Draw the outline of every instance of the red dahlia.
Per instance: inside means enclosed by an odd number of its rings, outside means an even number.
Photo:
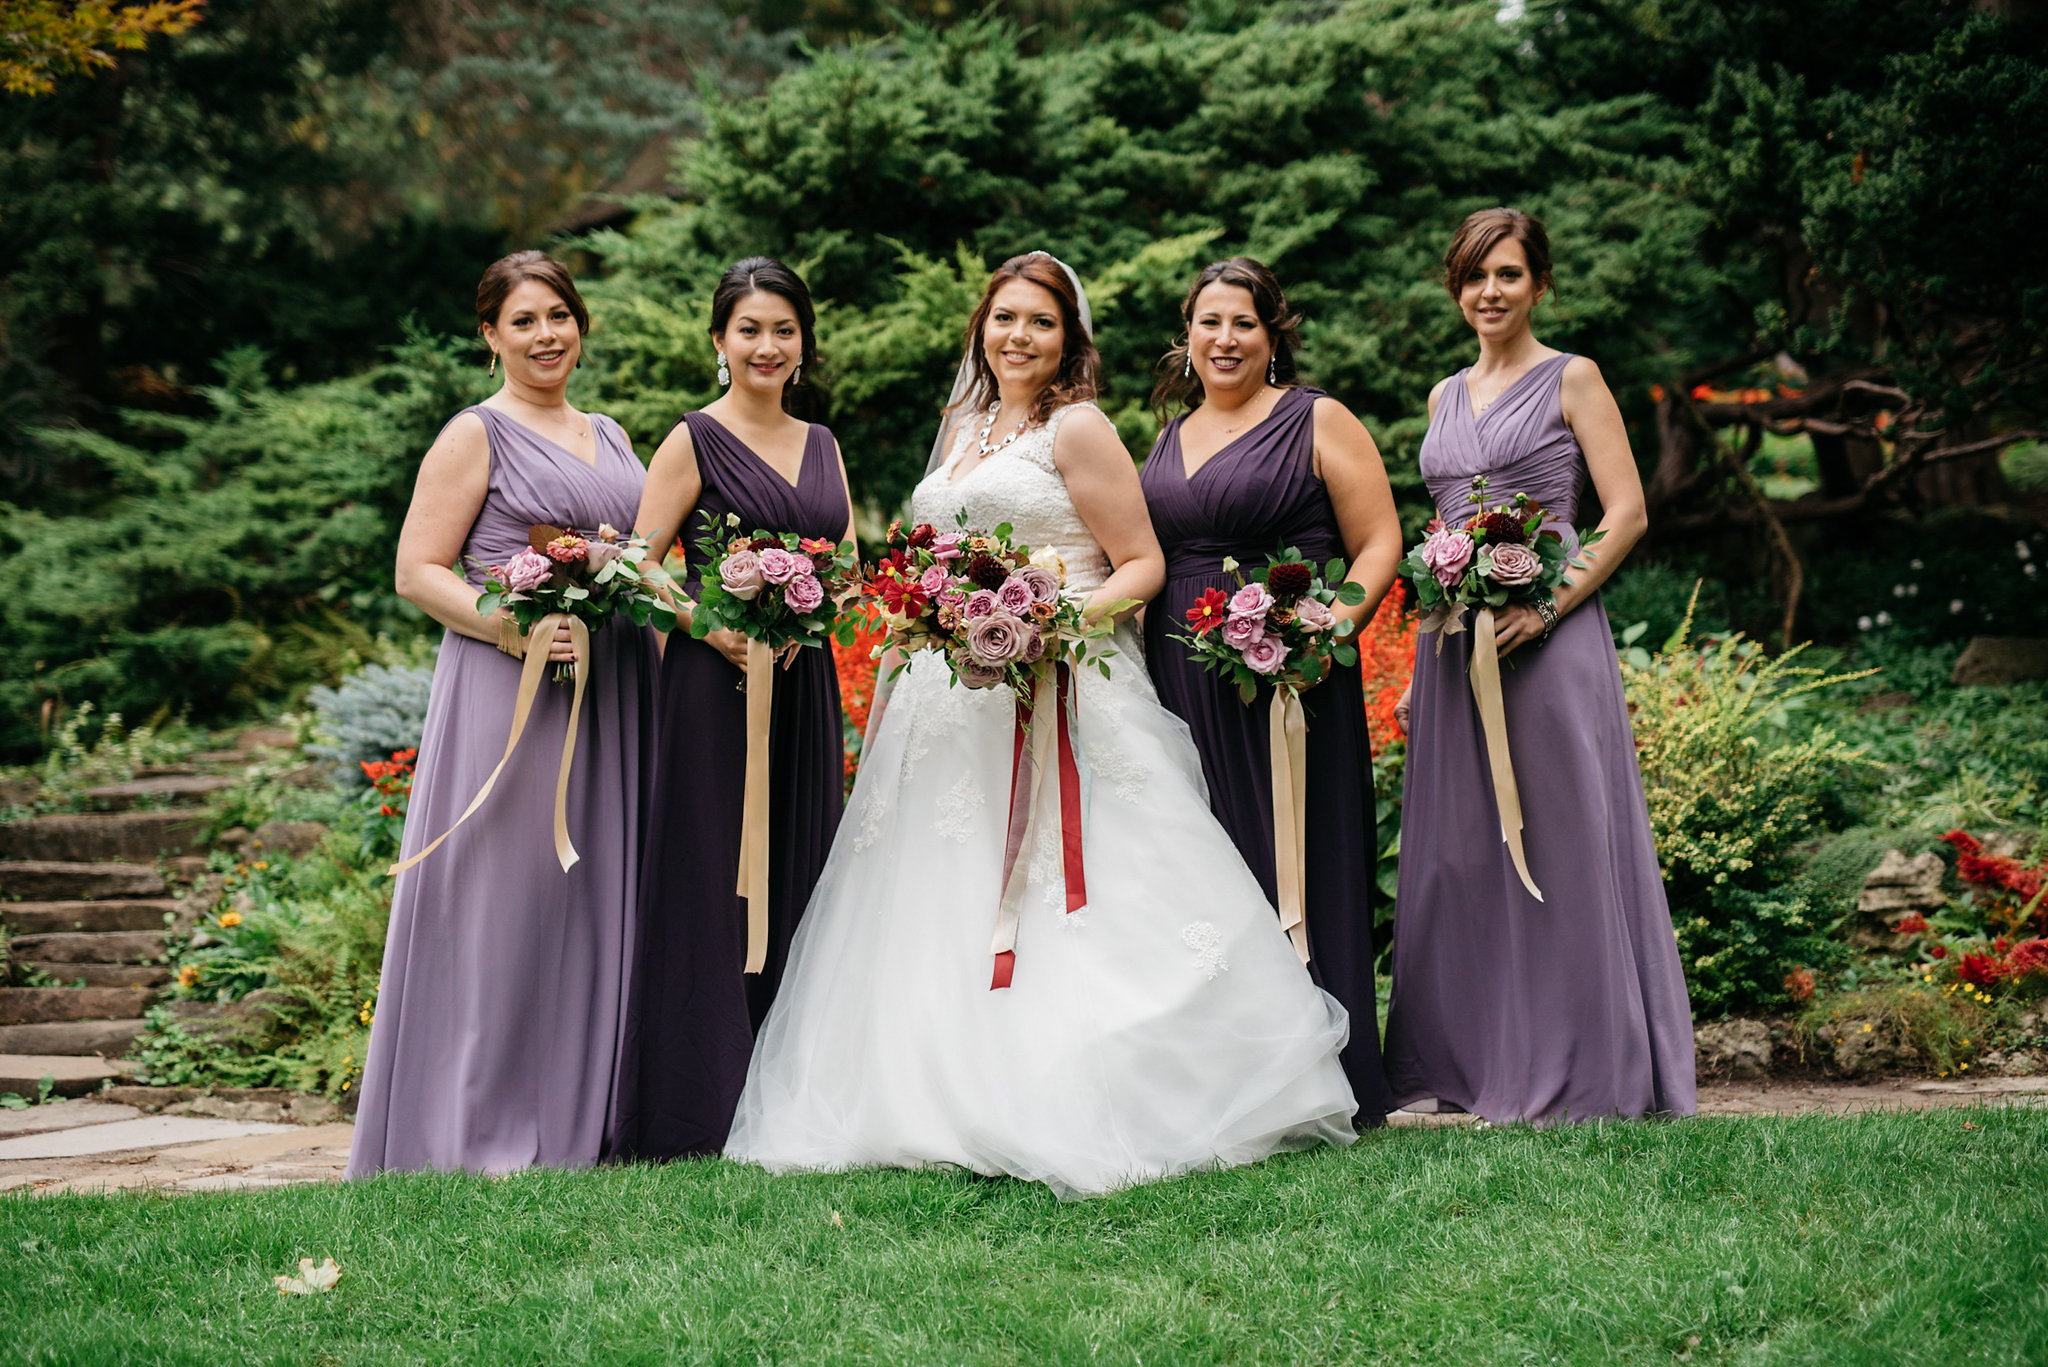
[[[1992,956],[1980,953],[1966,952],[1960,956],[1957,972],[1958,978],[1965,982],[1984,987],[1993,986],[2003,974],[2005,966]]]
[[[770,535],[753,537],[749,543],[749,548],[757,552],[768,548],[785,549],[782,540],[778,537]]]
[[[992,556],[984,553],[974,555],[970,560],[965,572],[967,577],[980,588],[994,591],[1004,583],[1009,574],[1008,568]]]
[[[1493,511],[1475,518],[1471,524],[1475,530],[1484,532],[1487,540],[1494,544],[1526,544],[1528,539],[1521,520],[1504,511]]]
[[[1269,568],[1266,585],[1273,597],[1282,602],[1291,602],[1309,590],[1314,578],[1313,572],[1307,564],[1299,562],[1282,562]]]

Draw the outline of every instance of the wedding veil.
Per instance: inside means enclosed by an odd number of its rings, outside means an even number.
[[[962,358],[931,449],[926,469],[927,476],[944,463],[958,425],[966,418],[960,406],[973,386],[972,351],[974,338],[968,338],[965,344]],[[1092,341],[1093,335],[1092,317],[1087,294],[1077,273],[1063,261],[1045,251],[1033,251],[1024,255],[1047,257],[1067,275],[1075,291],[1082,328]]]

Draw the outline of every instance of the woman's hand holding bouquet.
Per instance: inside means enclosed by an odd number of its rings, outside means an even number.
[[[1362,586],[1344,579],[1345,565],[1341,559],[1330,559],[1322,575],[1291,546],[1270,558],[1266,567],[1245,573],[1234,559],[1225,559],[1222,568],[1237,580],[1234,592],[1211,586],[1185,614],[1194,635],[1176,635],[1203,667],[1233,681],[1243,702],[1251,704],[1262,681],[1296,694],[1324,680],[1333,663],[1346,666],[1357,663],[1357,648],[1346,640],[1355,631],[1351,621],[1338,618],[1330,605],[1359,606],[1366,596]]]

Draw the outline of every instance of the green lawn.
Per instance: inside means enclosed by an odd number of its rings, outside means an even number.
[[[1562,1131],[1384,1131],[1357,1146],[1061,1206],[1038,1187],[933,1172],[776,1179],[722,1162],[510,1178],[398,1177],[360,1185],[185,1196],[0,1197],[0,1363],[1209,1363],[2048,1362],[2048,1111],[1993,1109],[1903,1115],[1580,1126]],[[324,1297],[278,1297],[269,1281],[304,1255],[337,1257],[347,1273]]]

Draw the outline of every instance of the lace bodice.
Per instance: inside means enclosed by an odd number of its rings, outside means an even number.
[[[969,469],[956,485],[951,478],[973,446],[978,425],[964,421],[947,460],[916,486],[911,505],[913,520],[929,523],[943,531],[955,527],[958,514],[964,509],[969,527],[984,530],[1009,522],[1014,539],[1035,551],[1050,547],[1065,560],[1068,593],[1089,593],[1104,582],[1111,570],[1108,558],[1079,515],[1052,455],[1060,424],[1079,409],[1091,410],[1096,416],[1081,421],[1108,420],[1093,403],[1078,403],[1057,409],[1046,423],[1023,434],[1008,446]]]

